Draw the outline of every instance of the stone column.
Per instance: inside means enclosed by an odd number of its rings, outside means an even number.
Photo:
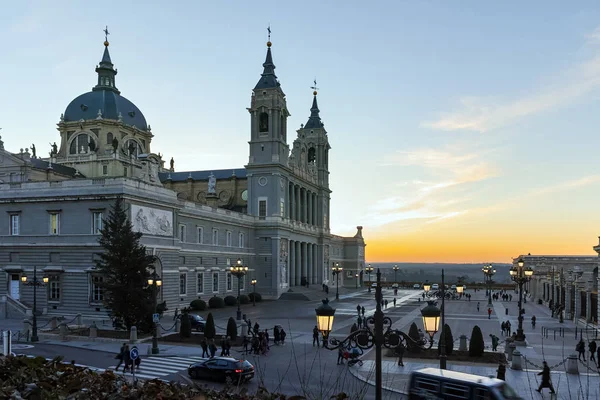
[[[581,299],[580,301],[581,296],[580,295],[578,282],[576,280],[574,293],[575,299],[575,313],[574,318],[575,322],[579,319],[581,311]]]
[[[307,223],[308,223],[308,219],[307,217],[308,215],[307,210],[308,212],[307,201],[307,190],[305,189],[303,189],[303,199],[302,197],[303,205],[303,211],[302,209],[303,217],[302,222]]]
[[[296,221],[300,222],[301,220],[301,197],[300,193],[301,191],[300,186],[296,186],[295,188],[296,194]]]
[[[593,284],[592,280],[587,282],[586,293],[586,305],[585,316],[586,322],[590,322],[591,320],[591,292],[593,288]]]
[[[573,283],[571,279],[567,279],[566,281],[567,289],[566,287],[565,298],[565,319],[569,320],[573,320],[573,316],[571,306],[571,301],[572,287]]]
[[[300,286],[301,284],[301,270],[302,254],[300,250],[301,248],[301,243],[298,241],[295,242],[296,250],[296,280],[296,286]]]
[[[314,284],[322,284],[322,280],[320,283],[318,279],[319,275],[319,270],[318,265],[319,267],[318,258],[318,249],[316,244],[312,244],[313,250],[313,266],[314,274],[313,272],[314,280]]]
[[[310,284],[314,284],[313,265],[313,251],[312,244],[308,243],[307,244],[307,261],[308,265],[307,274],[307,282]]]
[[[302,276],[307,278],[308,280],[308,265],[307,248],[307,244],[306,242],[302,242]]]
[[[296,284],[295,263],[295,242],[290,240],[289,243],[289,283],[290,287],[295,286]]]
[[[597,324],[600,324],[600,293],[597,296],[597,320],[596,318]],[[597,278],[598,282],[598,285],[599,289],[600,289],[600,277]]]
[[[312,216],[313,212],[312,205],[313,195],[312,197],[312,192],[308,192],[307,199],[307,213],[308,211],[307,218],[307,223],[310,225],[312,225]]]
[[[288,213],[287,218],[292,219],[293,213],[293,205],[292,207],[293,201],[293,189],[292,191],[293,185],[290,183],[288,183]]]

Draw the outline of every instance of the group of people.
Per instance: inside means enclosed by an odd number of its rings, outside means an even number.
[[[251,352],[256,355],[266,355],[270,349],[269,343],[270,337],[268,329],[260,330],[260,326],[256,321],[249,333],[253,336],[245,336],[243,342],[244,352],[247,354]],[[273,341],[275,345],[284,345],[287,334],[281,326],[277,325],[273,328]],[[247,320],[248,326],[252,326],[250,320]]]
[[[508,320],[501,323],[501,334],[504,336],[510,336],[511,332],[511,324]]]
[[[595,362],[596,367],[600,369],[598,360],[600,360],[600,348],[597,344],[595,340],[591,340],[588,344],[588,350],[590,354],[589,360]],[[581,360],[586,361],[586,357],[585,355],[586,351],[586,347],[584,339],[580,339],[576,346],[576,350],[578,353],[578,359]]]
[[[119,360],[119,361],[114,371],[118,371],[121,364],[124,364],[123,371],[124,372],[130,371],[133,372],[133,368],[139,369],[142,360],[138,357],[134,360],[132,360],[130,355],[131,350],[128,344],[124,343],[121,347],[115,358]]]

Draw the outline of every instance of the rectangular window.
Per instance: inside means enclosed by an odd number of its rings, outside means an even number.
[[[212,234],[212,244],[214,245],[218,245],[218,231],[217,229],[213,229]]]
[[[443,383],[442,393],[446,395],[445,398],[452,399],[462,399],[471,398],[469,388],[470,387],[466,386],[447,382]]]
[[[20,235],[20,215],[16,214],[11,214],[10,217],[10,228],[9,226],[10,231],[10,235],[15,236]]]
[[[213,272],[212,280],[214,281],[212,282],[213,288],[213,292],[215,292],[215,293],[219,291],[219,272]]]
[[[227,291],[232,291],[232,275],[231,273],[227,273],[226,278],[227,287]]]
[[[50,213],[50,235],[59,235],[60,231],[60,213],[52,212],[54,213]]]
[[[228,247],[231,247],[232,245],[232,233],[231,231],[227,231],[226,236],[226,243]]]
[[[239,249],[240,248],[244,248],[245,244],[245,240],[244,233],[239,233],[238,242]]]
[[[197,243],[202,244],[203,242],[203,227],[197,227]]]
[[[181,242],[185,242],[186,240],[186,227],[184,224],[180,224],[179,227],[179,239]]]
[[[204,291],[204,273],[202,272],[198,272],[197,275],[197,292],[198,294],[202,294]]]
[[[50,275],[48,278],[48,300],[51,301],[60,301],[60,276],[58,275]]]
[[[267,201],[266,199],[264,200],[259,200],[258,207],[258,217],[264,219],[267,215]]]
[[[187,292],[187,275],[186,273],[182,273],[180,274],[179,285],[179,291],[180,295],[185,295]]]
[[[103,168],[103,175],[107,175],[108,173],[108,167],[107,165],[103,165],[102,170]]]
[[[92,234],[100,234],[102,229],[103,215],[103,213],[98,211],[97,213],[96,211],[92,213]]]
[[[127,177],[127,166],[126,168],[125,166],[123,171],[125,172],[123,172],[123,176]]]
[[[92,276],[91,293],[91,299],[93,303],[99,303],[103,302],[104,296],[104,290],[102,286],[103,282],[103,278],[102,276],[94,275],[96,276]]]

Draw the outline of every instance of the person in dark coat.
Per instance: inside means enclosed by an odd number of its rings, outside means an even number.
[[[395,352],[398,357],[398,365],[400,366],[404,366],[403,361],[403,356],[405,351],[405,347],[403,343],[401,342],[399,342],[395,349]]]
[[[209,357],[210,355],[208,349],[208,344],[205,338],[201,341],[202,354],[201,358]]]
[[[274,344],[277,345],[278,345],[280,341],[280,333],[278,325],[273,328]]]
[[[543,362],[543,367],[542,371],[537,374],[542,376],[540,385],[538,389],[536,390],[540,393],[543,388],[549,388],[551,394],[555,393],[555,391],[551,382],[550,375],[550,369],[548,366],[546,361]]]
[[[115,366],[115,371],[118,371],[119,368],[122,363],[123,363],[124,359],[125,347],[126,349],[127,344],[124,343],[121,347],[118,354],[117,354],[115,358],[119,360],[119,361],[116,367]]]
[[[316,325],[313,329],[313,347],[314,347],[316,343],[317,348],[318,346],[319,348],[319,331],[317,326]]]
[[[338,365],[343,364],[344,356],[344,348],[340,346],[338,349],[338,354],[337,363]]]
[[[211,341],[210,345],[209,346],[210,354],[210,358],[214,358],[218,349],[214,342],[215,341]]]
[[[583,361],[586,361],[585,354],[585,344],[582,338],[580,340],[576,346],[576,350],[578,353],[579,354],[578,358],[580,361],[583,356]]]
[[[258,335],[259,331],[259,325],[256,321],[253,328],[253,330],[255,335]]]
[[[282,345],[284,345],[286,334],[286,333],[283,328],[281,328],[280,333],[280,341]]]
[[[588,345],[590,353],[590,361],[594,361],[597,365],[597,361],[595,355],[596,355],[597,345],[594,339]]]
[[[130,368],[132,368],[132,364],[130,356],[130,349],[128,345],[125,345],[125,347],[123,355],[123,359],[124,365],[123,372],[125,372]]]

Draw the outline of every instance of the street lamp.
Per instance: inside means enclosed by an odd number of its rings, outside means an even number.
[[[154,314],[158,313],[157,312],[157,304],[158,288],[162,285],[162,281],[158,275],[157,276],[156,270],[154,270],[151,277],[147,281],[148,285],[152,287],[153,292],[154,310]],[[158,339],[158,322],[153,316],[153,328],[152,345],[151,354],[159,354]]]
[[[461,296],[464,290],[464,286],[462,285],[457,285],[456,288],[457,293]]]
[[[257,305],[256,304],[256,287],[257,281],[256,279],[252,279],[251,282],[252,287],[253,285],[253,306]]]
[[[336,300],[339,300],[339,276],[343,269],[343,268],[339,266],[339,263],[333,263],[332,272],[335,275],[336,279]]]
[[[237,307],[237,313],[236,318],[238,321],[242,319],[240,304],[240,299],[241,279],[245,276],[248,271],[248,266],[242,266],[242,260],[238,258],[236,265],[232,265],[230,268],[230,273],[238,278],[238,284]]]
[[[515,340],[523,342],[526,336],[524,335],[523,328],[523,311],[522,307],[523,295],[523,285],[530,280],[533,274],[533,270],[529,266],[524,268],[524,262],[522,258],[518,258],[517,265],[513,265],[509,272],[512,280],[518,284],[519,288],[519,301],[518,306],[519,310],[518,323],[518,327]]]
[[[368,285],[368,291],[370,294],[371,290],[371,280],[370,276],[374,269],[371,265],[370,263],[365,269],[368,275],[369,284]]]
[[[484,276],[487,281],[488,289],[487,288],[488,294],[488,306],[492,306],[492,293],[491,295],[492,289],[491,291],[492,278],[496,271],[490,263],[489,265],[485,265],[482,269]]]
[[[396,329],[392,329],[392,320],[384,315],[381,309],[381,300],[382,296],[381,287],[381,273],[378,269],[377,274],[377,283],[375,296],[377,303],[375,312],[373,316],[367,317],[362,329],[358,329],[342,340],[333,339],[329,339],[329,335],[332,331],[335,311],[329,304],[329,300],[325,299],[321,305],[316,309],[317,327],[323,336],[323,347],[329,350],[357,348],[361,350],[369,349],[374,346],[376,354],[375,359],[375,400],[382,400],[382,347],[390,348],[395,348],[402,342],[405,346],[418,347],[422,349],[426,349],[424,346],[416,342],[403,332]],[[427,349],[432,348],[433,340],[431,340]]]
[[[399,269],[400,268],[396,265],[394,265],[392,269],[393,269],[394,273],[394,280],[396,284],[398,283],[397,278],[397,273]]]
[[[428,294],[431,288],[431,283],[430,285],[428,281],[426,281],[423,285],[423,289],[426,294]]]
[[[29,281],[26,275],[21,276],[21,282],[26,285],[33,286],[33,307],[32,312],[33,316],[32,321],[32,331],[31,342],[38,342],[39,339],[37,333],[37,287],[42,287],[48,283],[49,279],[47,276],[43,276],[41,280],[38,279],[37,274],[37,266],[34,267],[33,281]]]
[[[424,308],[421,311],[423,321],[423,325],[425,330],[429,335],[432,342],[435,334],[439,331],[440,317],[441,313],[439,308],[436,307],[436,301],[428,301],[428,305]]]
[[[359,286],[359,282],[358,277],[359,279],[359,274],[357,273],[355,274],[356,282],[356,287],[358,290]]]

